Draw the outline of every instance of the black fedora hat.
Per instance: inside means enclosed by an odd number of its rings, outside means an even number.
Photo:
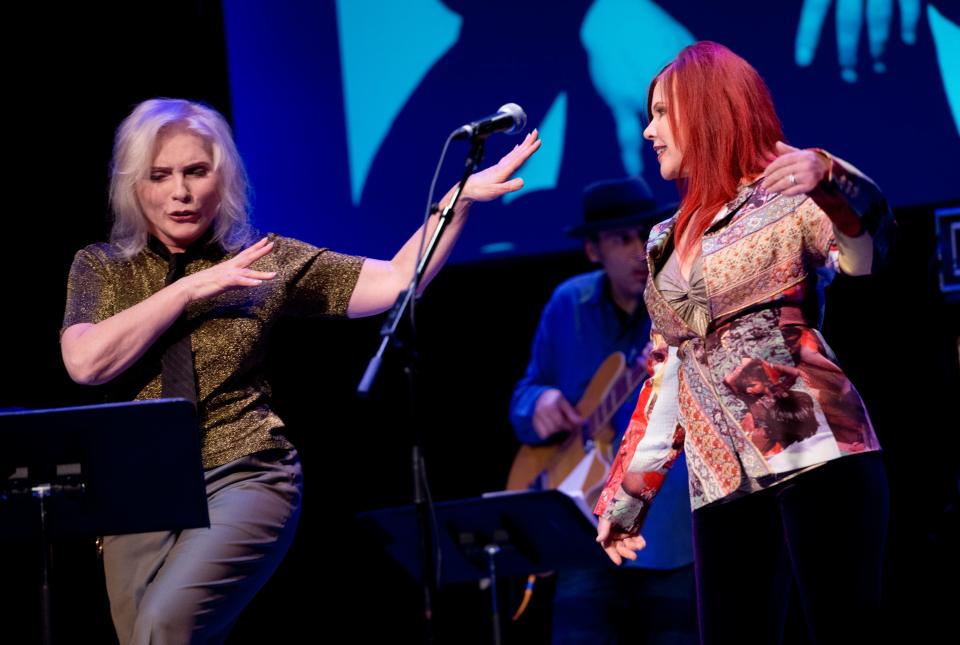
[[[665,219],[677,209],[677,203],[660,203],[655,200],[649,187],[641,177],[631,177],[620,179],[604,180],[592,183],[585,188],[583,194],[583,223],[565,229],[565,233],[571,237],[582,238],[590,236],[602,231],[613,230],[643,225],[649,228]]]

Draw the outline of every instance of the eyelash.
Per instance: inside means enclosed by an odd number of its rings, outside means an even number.
[[[206,177],[209,171],[204,167],[195,167],[187,170],[186,174],[199,177]],[[160,181],[168,177],[170,173],[163,172],[159,173],[152,173],[148,176],[150,180],[156,182]]]

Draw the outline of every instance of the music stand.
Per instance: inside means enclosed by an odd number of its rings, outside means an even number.
[[[197,420],[193,405],[181,398],[100,405],[0,413],[0,500],[0,540],[40,537],[42,553],[41,604],[44,643],[52,642],[49,583],[50,541],[58,538],[124,534],[209,526]]]
[[[482,497],[440,503],[435,506],[439,546],[443,556],[438,585],[490,578],[494,642],[499,643],[500,622],[496,594],[496,575],[522,575],[574,568],[610,566],[607,557],[595,542],[596,528],[571,498],[556,490],[542,491],[507,491]],[[392,556],[413,579],[422,583],[415,507],[405,506],[358,514],[359,534],[367,536]]]

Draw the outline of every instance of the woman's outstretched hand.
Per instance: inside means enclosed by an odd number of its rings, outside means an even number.
[[[276,273],[252,270],[249,266],[272,251],[274,244],[265,237],[254,244],[240,252],[235,256],[202,271],[184,277],[179,280],[180,286],[185,289],[191,302],[212,297],[232,289],[256,286],[275,277]]]
[[[466,184],[461,198],[467,202],[478,201],[490,201],[498,198],[507,193],[513,192],[523,187],[524,183],[522,178],[512,176],[531,155],[538,150],[541,144],[538,131],[535,129],[524,137],[523,141],[500,159],[498,163],[472,175]]]

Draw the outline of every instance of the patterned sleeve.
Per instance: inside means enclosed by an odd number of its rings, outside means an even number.
[[[108,271],[102,260],[88,247],[77,252],[70,269],[67,286],[67,295],[65,312],[60,334],[73,325],[83,323],[97,324],[115,314],[116,304],[112,296],[113,290]]]
[[[608,520],[622,531],[633,534],[639,533],[653,499],[662,486],[671,467],[679,456],[683,446],[683,432],[677,421],[677,392],[679,359],[674,348],[668,348],[662,336],[654,332],[651,336],[654,344],[653,359],[653,376],[644,383],[635,410],[610,470],[610,475],[593,512]]]
[[[364,258],[342,254],[289,238],[274,237],[276,244],[274,253],[278,273],[284,278],[287,288],[284,310],[285,314],[295,316],[345,317],[350,299],[357,282]]]
[[[889,259],[894,227],[893,216],[885,199],[875,183],[849,163],[834,157],[828,181],[798,208],[805,248],[816,267],[852,275],[865,275],[879,270]]]

